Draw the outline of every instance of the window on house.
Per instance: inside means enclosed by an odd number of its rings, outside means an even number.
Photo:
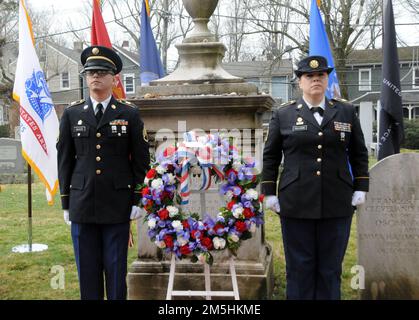
[[[135,93],[135,75],[133,74],[124,74],[124,85],[125,91],[127,94],[131,94]]]
[[[70,80],[69,73],[68,71],[66,72],[62,72],[61,75],[61,89],[70,89]]]
[[[419,67],[417,67],[413,69],[413,79],[412,84],[413,82],[413,88],[419,88]]]
[[[371,69],[359,69],[359,91],[370,91],[371,89]]]
[[[289,100],[288,93],[288,80],[287,76],[274,76],[276,77],[272,77],[272,90],[271,95],[276,99],[280,99],[285,102]]]

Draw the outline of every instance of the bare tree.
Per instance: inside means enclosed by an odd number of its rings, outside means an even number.
[[[342,95],[346,97],[347,89],[345,85],[345,73],[338,70],[343,70],[346,61],[349,55],[358,45],[362,43],[362,47],[368,48],[374,45],[375,41],[380,35],[376,27],[381,15],[381,0],[341,0],[337,1],[327,0],[321,0],[320,10],[323,14],[325,28],[335,60],[335,66],[337,70],[341,86]],[[250,0],[244,0],[246,3],[252,15],[252,22],[257,30],[261,32],[274,35],[277,34],[281,36],[283,46],[287,43],[293,47],[297,48],[304,54],[308,53],[310,5],[311,1],[307,0],[270,0],[264,1],[263,5],[257,4]],[[261,12],[272,12],[266,19],[262,19],[258,18]],[[285,16],[287,24],[281,24]],[[277,13],[278,18],[274,16],[278,9],[282,13]],[[371,25],[376,26],[371,32]]]
[[[404,1],[399,1],[400,3],[401,4],[410,12],[414,14],[419,14],[419,0],[402,0]]]
[[[3,52],[6,48],[7,43],[10,43],[17,40],[18,37],[17,32],[18,17],[17,10],[17,2],[10,0],[0,0],[0,94],[4,97],[11,98],[11,92],[13,84],[13,80],[10,76],[6,71],[6,65],[8,62],[3,61],[4,57],[4,52]]]

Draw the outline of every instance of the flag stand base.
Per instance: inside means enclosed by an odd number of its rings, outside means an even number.
[[[48,245],[42,244],[31,244],[33,245],[25,244],[21,244],[23,245],[19,245],[12,248],[12,252],[15,253],[22,253],[35,252],[39,252],[44,251],[48,249]]]

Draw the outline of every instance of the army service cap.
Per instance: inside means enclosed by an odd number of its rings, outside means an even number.
[[[325,57],[321,56],[308,56],[300,61],[297,66],[298,67],[295,71],[296,76],[299,78],[304,74],[318,72],[327,72],[329,75],[333,70],[333,68],[328,65],[327,60]]]
[[[118,74],[122,69],[122,61],[118,54],[112,49],[102,46],[92,46],[85,48],[81,54],[81,62],[83,67],[82,73],[89,70],[104,70],[111,71],[115,74]]]

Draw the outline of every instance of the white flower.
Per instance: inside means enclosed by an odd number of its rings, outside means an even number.
[[[215,237],[213,240],[214,248],[218,250],[224,249],[224,248],[226,244],[226,243],[225,239],[219,237]]]
[[[172,227],[177,231],[179,231],[183,229],[183,226],[181,222],[182,221],[176,220],[172,222]]]
[[[169,179],[168,184],[171,185],[175,184],[176,180],[174,175],[172,173],[168,173],[167,175]]]
[[[162,249],[166,247],[165,242],[163,241],[158,241],[156,240],[155,242],[156,246]]]
[[[234,195],[232,191],[230,190],[228,190],[224,196],[224,199],[228,202],[230,202]]]
[[[178,235],[177,240],[179,244],[179,246],[183,246],[187,244],[189,241],[181,236],[179,236]]]
[[[243,207],[240,206],[236,208],[233,211],[233,215],[236,219],[240,218],[244,210]]]
[[[153,180],[151,186],[152,188],[156,189],[163,185],[163,183],[162,179],[158,178],[158,179]]]
[[[237,234],[233,233],[232,232],[229,236],[229,239],[230,237],[231,241],[236,242],[238,242],[240,239]]]
[[[144,179],[144,184],[148,185],[149,181],[149,179],[147,178]]]
[[[255,223],[253,221],[250,225],[249,231],[252,233],[255,233],[256,231],[256,227],[257,227]]]
[[[166,169],[162,166],[160,165],[156,167],[156,170],[158,174],[163,175],[166,171]]]
[[[150,229],[154,229],[156,225],[156,219],[152,218],[153,219],[148,220],[148,226]]]
[[[247,195],[254,200],[257,200],[259,195],[258,196],[258,192],[257,191],[253,189],[250,189],[246,191],[246,195]]]
[[[166,208],[169,212],[169,217],[174,218],[172,217],[176,216],[179,212],[178,208],[177,208],[173,206],[167,206]]]

